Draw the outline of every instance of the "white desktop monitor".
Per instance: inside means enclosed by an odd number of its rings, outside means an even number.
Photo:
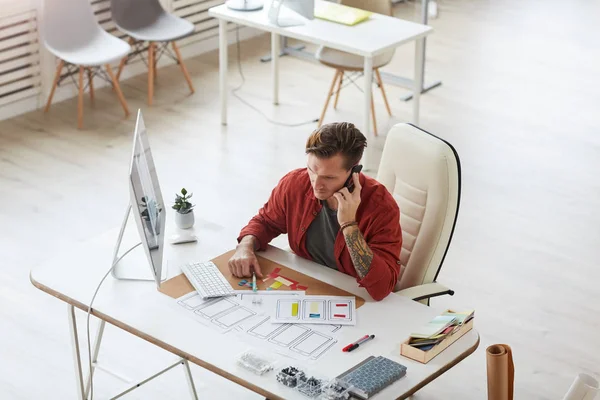
[[[163,258],[166,211],[146,130],[141,111],[139,109],[133,136],[133,148],[130,162],[129,177],[129,190],[130,204],[121,228],[114,257],[113,276],[118,279],[135,280],[154,280],[159,287],[162,280],[163,270],[162,266]],[[130,209],[136,223],[141,243],[133,247],[118,259],[117,255],[128,219]],[[141,245],[146,260],[134,252],[127,260],[128,252]],[[151,272],[151,278],[140,272],[140,264],[149,264]],[[121,258],[124,259],[121,266]]]
[[[289,27],[293,26],[304,25],[306,20],[311,20],[315,19],[314,13],[315,7],[315,0],[273,0],[268,11],[268,17],[270,22],[282,27]]]

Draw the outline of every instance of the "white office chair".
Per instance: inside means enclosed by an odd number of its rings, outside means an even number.
[[[59,60],[50,94],[44,111],[48,113],[57,84],[70,75],[61,75],[64,66],[68,73],[79,72],[79,78],[77,84],[79,90],[78,105],[78,128],[83,128],[83,93],[85,89],[84,82],[84,70],[88,73],[88,85],[92,102],[94,98],[93,79],[96,76],[105,80],[112,85],[123,108],[126,118],[129,114],[128,107],[117,80],[109,64],[120,59],[130,51],[130,47],[127,43],[103,30],[96,20],[90,2],[81,0],[42,0],[42,18],[40,34],[45,47]],[[107,76],[102,68],[103,65],[106,70]]]
[[[317,51],[315,56],[320,63],[336,70],[327,98],[318,123],[319,128],[322,124],[331,98],[335,93],[335,98],[333,108],[337,108],[339,96],[345,77],[353,82],[353,77],[347,75],[354,74],[361,75],[364,69],[364,57],[330,48],[321,46]],[[384,15],[392,16],[392,7],[391,0],[341,0],[340,3],[347,6],[357,8]],[[379,71],[379,68],[383,67],[390,63],[395,53],[395,48],[373,57],[373,71],[379,87],[380,87],[387,112],[391,117],[392,113],[387,98]],[[371,110],[373,123],[374,133],[377,137],[377,128],[373,94],[372,92],[371,97]]]
[[[460,160],[456,151],[449,143],[413,125],[404,123],[393,126],[387,136],[377,176],[377,180],[387,188],[396,200],[400,209],[400,221],[403,237],[400,259],[402,273],[395,289],[396,293],[429,305],[429,298],[447,294],[454,295],[452,290],[436,282],[454,232],[460,202],[461,178]]]

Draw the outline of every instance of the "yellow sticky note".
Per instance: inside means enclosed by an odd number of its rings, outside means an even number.
[[[273,289],[277,289],[282,286],[282,283],[280,282],[274,282],[270,287]]]
[[[294,283],[280,276],[278,277],[276,277],[275,280],[282,283],[283,284],[287,286],[290,286]]]
[[[310,313],[319,313],[319,303],[316,302],[312,302],[310,305]]]
[[[298,303],[293,303],[292,306],[292,310],[291,315],[293,316],[297,316],[298,314]]]

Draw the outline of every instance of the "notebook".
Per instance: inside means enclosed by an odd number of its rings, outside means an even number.
[[[369,18],[373,14],[371,12],[360,9],[329,2],[320,2],[315,5],[315,10],[314,14],[316,18],[322,19],[351,26],[355,25]]]
[[[405,376],[407,368],[403,365],[382,356],[375,357],[371,356],[337,377],[338,380],[346,383],[352,386],[350,391],[353,395],[362,399],[368,399],[377,393],[401,378]]]

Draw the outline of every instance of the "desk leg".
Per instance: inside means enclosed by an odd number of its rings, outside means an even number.
[[[92,357],[92,368],[86,382],[85,391],[85,398],[87,399],[89,395],[91,387],[91,382],[96,369],[100,347],[102,341],[105,324],[105,320],[100,320],[93,350]]]
[[[188,361],[184,358],[182,362],[183,363],[185,370],[186,377],[188,384],[192,397],[194,400],[198,400],[198,396],[197,393],[192,376],[191,377],[191,372]]]
[[[271,35],[271,43],[272,65],[272,74],[273,96],[273,104],[277,105],[279,102],[278,96],[279,94],[279,62],[280,40],[280,36],[273,32]]]
[[[75,365],[75,369],[77,388],[77,398],[80,400],[84,400],[84,389],[82,369],[81,360],[77,327],[75,316],[75,309],[73,305],[69,304],[67,305],[68,311],[68,316],[73,353]]]
[[[369,141],[373,136],[369,133],[371,132],[370,128],[372,87],[373,71],[373,57],[364,57],[364,83],[363,94],[364,98],[363,109],[363,124],[362,131]],[[365,170],[370,170],[368,164],[371,157],[369,149],[373,147],[373,145],[369,145],[364,151],[362,160]]]
[[[413,124],[418,126],[419,122],[419,115],[420,97],[423,87],[423,78],[424,60],[425,38],[420,38],[415,43],[415,64],[413,86],[414,84],[413,95]]]
[[[219,67],[220,89],[221,117],[221,125],[227,125],[227,84],[228,62],[228,49],[227,26],[227,21],[223,20],[219,20]]]

